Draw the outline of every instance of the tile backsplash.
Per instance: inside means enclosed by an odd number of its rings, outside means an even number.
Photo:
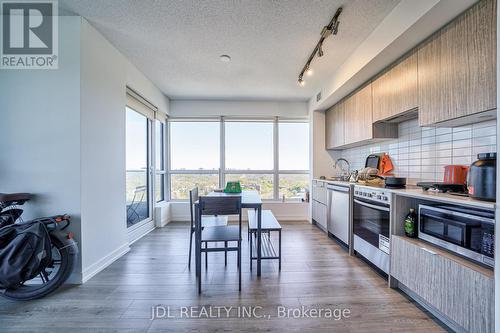
[[[444,166],[452,164],[469,165],[477,159],[477,154],[484,152],[496,152],[496,124],[495,120],[454,128],[441,128],[419,127],[417,118],[398,124],[400,138],[343,150],[340,155],[351,163],[351,170],[364,168],[366,158],[369,154],[384,152],[388,153],[395,167],[393,171],[394,175],[407,178],[408,184],[414,184],[419,181],[442,181],[444,174]]]

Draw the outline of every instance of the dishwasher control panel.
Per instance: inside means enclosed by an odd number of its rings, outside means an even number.
[[[382,203],[386,204],[390,204],[391,200],[391,196],[390,192],[389,192],[384,189],[372,188],[356,186],[354,188],[354,197],[359,198],[367,199],[373,201]]]

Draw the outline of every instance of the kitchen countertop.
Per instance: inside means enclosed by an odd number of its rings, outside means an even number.
[[[368,188],[382,188],[387,191],[401,196],[417,198],[425,200],[462,205],[472,206],[478,208],[494,210],[495,208],[495,202],[482,201],[466,197],[446,193],[442,193],[431,190],[425,191],[418,187],[413,185],[407,185],[407,188],[399,189],[386,188],[385,186],[366,185],[359,183],[354,183],[343,181],[336,181],[324,179],[316,179],[314,180],[341,186],[360,186]]]

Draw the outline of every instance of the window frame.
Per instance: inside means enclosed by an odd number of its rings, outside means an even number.
[[[170,192],[169,190],[167,178],[168,178],[168,170],[167,166],[168,160],[168,155],[167,148],[169,147],[167,141],[168,135],[167,124],[167,120],[166,116],[160,116],[156,114],[154,125],[153,142],[154,140],[154,172],[155,178],[153,181],[156,187],[156,175],[163,175],[163,182],[161,192],[161,200],[157,201],[156,196],[156,188],[154,190],[154,201],[156,205],[163,202],[167,201],[170,197],[166,194]],[[160,168],[157,168],[157,164],[156,147],[157,142],[156,138],[157,134],[156,127],[157,121],[160,125],[162,137],[160,141],[161,146],[160,149]]]
[[[307,123],[309,126],[309,135],[308,140],[310,143],[310,127],[308,117],[295,118],[275,117],[268,118],[230,117],[222,116],[220,117],[194,118],[167,118],[168,145],[167,154],[168,155],[167,162],[168,196],[170,201],[184,202],[189,199],[171,199],[171,175],[176,174],[218,174],[219,184],[219,188],[223,188],[226,183],[226,175],[237,174],[265,174],[273,176],[273,199],[262,199],[266,202],[300,202],[299,200],[293,199],[288,199],[284,201],[279,196],[280,189],[279,184],[279,175],[300,174],[310,175],[310,150],[308,155],[309,163],[309,170],[279,170],[279,123]],[[172,122],[180,122],[178,121],[195,122],[205,121],[210,122],[220,122],[219,133],[219,142],[220,146],[219,153],[220,157],[219,170],[172,170],[171,167],[171,131],[170,127]],[[265,170],[237,170],[235,169],[227,170],[225,165],[226,159],[225,139],[226,139],[226,122],[264,122],[273,124],[273,169]]]

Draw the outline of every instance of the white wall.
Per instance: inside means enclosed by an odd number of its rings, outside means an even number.
[[[26,218],[68,212],[73,218],[72,230],[80,248],[80,262],[72,277],[71,282],[85,281],[125,252],[128,248],[126,223],[125,186],[125,124],[126,86],[130,86],[159,108],[160,112],[169,113],[169,100],[118,51],[81,17],[59,17],[59,70],[4,70],[0,72],[0,112],[2,117],[0,124],[0,192],[30,192],[36,195],[35,199],[26,206]],[[166,213],[159,216],[168,215],[168,205],[163,204]]]
[[[129,250],[126,223],[126,208],[125,195],[126,191],[125,174],[125,121],[126,87],[128,85],[159,108],[160,112],[169,113],[169,102],[162,92],[157,88],[94,28],[86,20],[82,18],[81,39],[81,126],[82,230],[83,281],[87,280]]]
[[[69,213],[73,219],[71,229],[75,234],[75,239],[81,241],[80,216],[81,211],[80,198],[80,44],[79,40],[80,30],[80,19],[76,17],[61,17],[59,23],[59,70],[0,70],[0,192],[29,192],[35,194],[35,199],[25,205],[25,219],[62,213]],[[78,266],[76,273],[77,277],[82,272]]]
[[[293,118],[308,116],[307,102],[293,102],[271,101],[229,101],[207,100],[172,100],[170,103],[170,115],[173,117],[199,117],[222,116],[257,117],[268,117],[277,116]]]
[[[311,112],[310,122],[311,130],[311,154],[312,176],[314,178],[318,178],[321,176],[329,177],[333,176],[334,170],[333,166],[337,158],[341,157],[340,152],[334,151],[329,151],[325,149],[325,111],[317,111],[315,112]]]

